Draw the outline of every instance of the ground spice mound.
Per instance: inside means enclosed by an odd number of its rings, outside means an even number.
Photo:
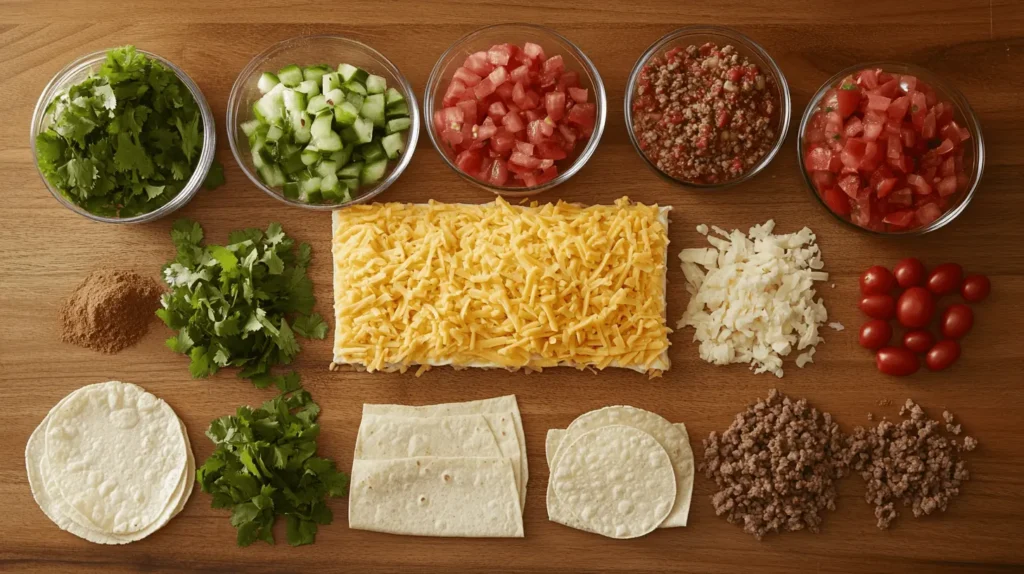
[[[928,515],[937,510],[945,511],[951,499],[959,494],[960,485],[970,477],[964,461],[958,456],[958,452],[975,450],[978,442],[967,435],[960,444],[940,431],[944,425],[949,434],[958,435],[961,431],[960,425],[953,425],[954,415],[947,411],[943,411],[943,421],[929,419],[921,407],[908,399],[899,414],[908,417],[898,422],[884,420],[872,428],[857,427],[853,433],[851,466],[867,482],[866,501],[874,506],[879,529],[886,529],[897,516],[896,502],[911,507],[914,517]]]
[[[744,530],[760,540],[766,533],[808,529],[817,533],[822,522],[821,511],[835,509],[836,492],[833,482],[849,472],[847,440],[829,413],[820,413],[804,400],[793,401],[773,388],[765,401],[760,400],[737,415],[729,429],[720,434],[713,432],[704,442],[704,459],[699,468],[718,485],[718,490],[711,498],[718,515],[725,515],[730,523],[741,524]]]
[[[149,322],[154,318],[162,290],[155,280],[130,271],[124,271],[103,269],[92,272],[73,292],[60,308],[60,337],[62,341],[107,353],[116,353],[136,343],[148,330]]]

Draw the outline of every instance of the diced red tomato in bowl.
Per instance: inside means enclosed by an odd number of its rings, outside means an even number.
[[[802,136],[802,165],[814,190],[831,211],[856,225],[878,232],[905,232],[929,225],[958,204],[966,194],[971,175],[965,172],[965,153],[971,145],[972,134],[956,118],[956,107],[925,81],[913,75],[891,72],[878,68],[869,68],[850,74],[828,89],[809,113]]]
[[[595,130],[598,110],[590,89],[581,85],[579,73],[566,68],[566,62],[560,54],[547,55],[540,45],[527,42],[522,45],[503,43],[469,55],[448,81],[440,106],[434,113],[433,128],[442,147],[446,148],[457,168],[485,184],[501,187],[534,187],[551,181],[574,160],[576,148],[584,146]]]

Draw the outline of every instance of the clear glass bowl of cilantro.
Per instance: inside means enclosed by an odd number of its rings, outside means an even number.
[[[198,86],[178,67],[160,56],[128,46],[86,54],[60,71],[45,88],[34,110],[30,141],[37,167],[51,194],[72,211],[96,221],[111,223],[137,223],[158,219],[184,206],[203,184],[213,164],[216,134],[213,113]]]
[[[267,194],[290,205],[315,210],[330,210],[371,200],[391,186],[409,165],[417,144],[421,121],[418,103],[410,84],[395,65],[374,49],[356,40],[335,35],[300,36],[277,43],[253,58],[237,77],[230,93],[227,110],[227,132],[232,153],[245,175]]]

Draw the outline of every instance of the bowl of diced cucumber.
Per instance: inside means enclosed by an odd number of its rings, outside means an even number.
[[[227,129],[232,152],[247,176],[265,192],[289,204],[306,208],[325,210],[367,201],[392,185],[408,165],[413,154],[420,130],[420,114],[413,90],[399,70],[387,58],[365,44],[340,36],[305,36],[283,41],[255,57],[240,74],[232,89],[228,104]]]

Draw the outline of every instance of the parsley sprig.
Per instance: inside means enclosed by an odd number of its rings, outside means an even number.
[[[202,123],[200,110],[192,94],[171,69],[139,52],[131,45],[108,50],[104,63],[84,80],[65,89],[48,104],[47,111],[51,118],[49,125],[36,138],[37,160],[42,173],[68,200],[97,215],[127,217],[149,212],[167,203],[182,190],[197,166],[202,146]]]
[[[172,228],[171,237],[177,249],[177,257],[163,267],[163,276],[170,289],[161,299],[162,308],[156,313],[176,334],[167,340],[168,348],[191,357],[190,372],[193,378],[204,378],[224,367],[240,367],[239,377],[249,379],[260,389],[277,382],[270,373],[272,366],[290,363],[301,349],[295,335],[323,340],[329,328],[320,315],[311,312],[315,302],[311,283],[306,273],[312,252],[305,242],[294,249],[294,241],[286,235],[278,223],[271,223],[265,232],[252,228],[231,232],[227,246],[205,245],[202,227],[191,220],[179,220]]]
[[[346,496],[350,477],[336,469],[334,461],[316,455],[319,426],[316,422],[320,409],[300,384],[296,372],[275,379],[282,394],[256,409],[245,406],[239,407],[235,415],[219,418],[212,422],[206,434],[216,445],[215,451],[196,472],[197,479],[203,491],[212,494],[212,508],[231,508],[231,524],[237,528],[237,544],[244,547],[258,540],[274,543],[272,528],[277,516],[284,515],[287,521],[287,541],[294,546],[313,543],[319,526],[332,523],[333,513],[326,503],[326,497]]]

